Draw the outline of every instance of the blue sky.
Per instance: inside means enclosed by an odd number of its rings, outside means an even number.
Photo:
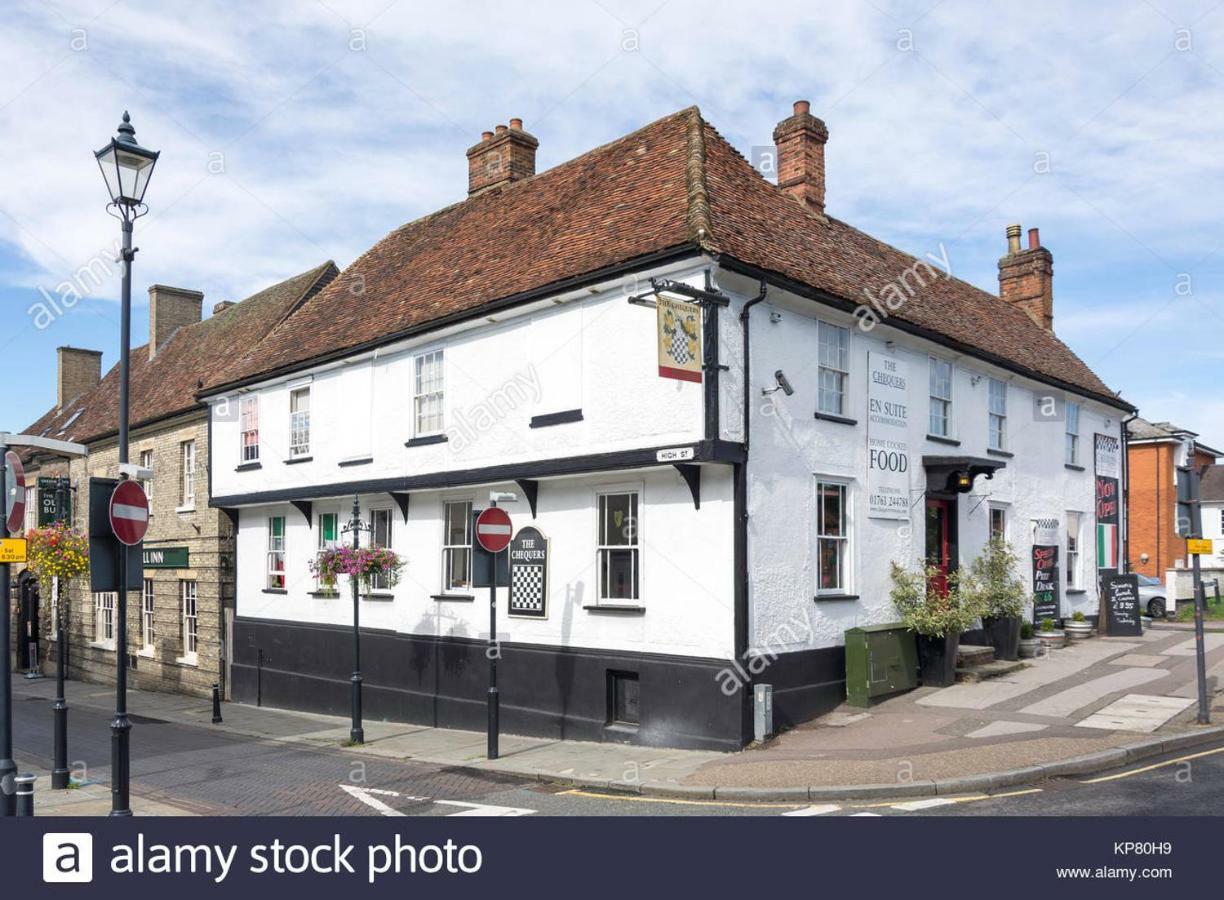
[[[14,386],[0,393],[0,429],[19,430],[54,403],[55,347],[66,344],[102,349],[106,368],[118,358],[118,269],[111,260],[117,233],[91,153],[111,136],[123,110],[130,109],[139,141],[163,152],[148,197],[152,213],[136,225],[134,343],[147,334],[147,285],[158,282],[204,290],[206,311],[331,258],[343,266],[390,229],[465,196],[467,148],[486,130],[517,115],[540,140],[537,168],[547,168],[691,103],[746,155],[769,142],[773,126],[801,96],[828,125],[829,212],[917,256],[947,248],[954,274],[995,292],[1006,223],[1037,226],[1055,261],[1055,328],[1061,338],[1150,419],[1175,421],[1224,448],[1224,398],[1217,387],[1224,358],[1224,196],[1224,6],[1218,0],[999,4],[957,0],[734,3],[661,0],[425,4],[403,1],[232,4],[100,1],[7,4],[0,48],[9,72],[0,89],[1,160],[9,187],[0,201],[0,364]],[[67,280],[87,296],[47,324],[28,312],[46,293],[57,297]]]

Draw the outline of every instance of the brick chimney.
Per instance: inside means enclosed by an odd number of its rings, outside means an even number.
[[[102,352],[68,346],[57,347],[57,407],[62,408],[99,384],[101,377],[101,364]]]
[[[469,169],[469,197],[488,190],[531,177],[535,174],[535,156],[539,143],[535,137],[522,129],[522,119],[513,118],[508,125],[497,125],[495,132],[483,131],[481,142],[467,150]]]
[[[828,139],[827,127],[822,120],[810,114],[810,103],[804,99],[794,103],[792,116],[779,122],[772,134],[777,154],[778,187],[814,213],[823,216],[825,207],[825,145]]]
[[[220,301],[213,306],[212,311],[213,315],[216,316],[237,305],[236,301]]]
[[[1053,331],[1053,296],[1052,279],[1053,275],[1052,254],[1040,244],[1039,229],[1033,228],[1028,230],[1028,249],[1020,250],[1021,225],[1014,224],[1007,227],[1008,253],[998,261],[1000,293],[1002,299],[1021,308],[1038,324],[1048,330]]]
[[[149,288],[150,309],[149,358],[153,360],[159,348],[179,329],[201,321],[203,296],[203,292],[156,284]]]

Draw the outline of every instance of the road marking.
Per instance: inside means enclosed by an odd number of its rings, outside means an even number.
[[[800,809],[782,813],[783,816],[815,816],[824,815],[828,813],[839,811],[841,807],[835,804],[826,804],[824,805],[809,806]]]
[[[1097,784],[1134,776],[1161,768],[1180,763],[1217,754],[1224,753],[1224,746],[1214,749],[1184,756],[1129,771],[1082,781],[1081,784]]]
[[[852,813],[852,817],[881,817],[881,813],[869,812]]]
[[[378,797],[396,797],[412,802],[431,802],[438,805],[464,808],[464,812],[450,813],[448,817],[472,816],[503,817],[523,816],[535,813],[533,809],[511,807],[446,800],[433,800],[427,797],[406,795],[396,791],[372,788],[364,788],[340,783],[338,787],[359,801],[378,811],[380,815],[391,817],[405,817],[405,812],[394,809]]]
[[[722,801],[687,800],[614,793],[603,793],[587,791],[576,789],[563,791],[558,795],[575,796],[598,799],[699,806],[711,806],[735,808],[786,808],[791,809],[800,808],[804,804],[796,803],[757,803]]]
[[[892,804],[891,808],[904,811],[915,811],[955,804],[957,801],[950,798],[931,798]]]

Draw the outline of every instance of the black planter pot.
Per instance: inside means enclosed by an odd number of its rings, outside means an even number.
[[[995,651],[995,658],[1002,660],[1017,660],[1019,656],[1019,645],[1022,621],[1021,617],[1006,617],[1002,618],[984,617],[982,620],[985,633]]]
[[[920,635],[916,636],[919,664],[920,683],[924,686],[947,686],[955,683],[955,673],[960,634],[953,633],[942,637],[935,637]]]

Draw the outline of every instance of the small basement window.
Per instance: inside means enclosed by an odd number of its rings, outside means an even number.
[[[608,671],[608,722],[612,725],[625,725],[636,726],[640,724],[639,677],[637,673]]]

